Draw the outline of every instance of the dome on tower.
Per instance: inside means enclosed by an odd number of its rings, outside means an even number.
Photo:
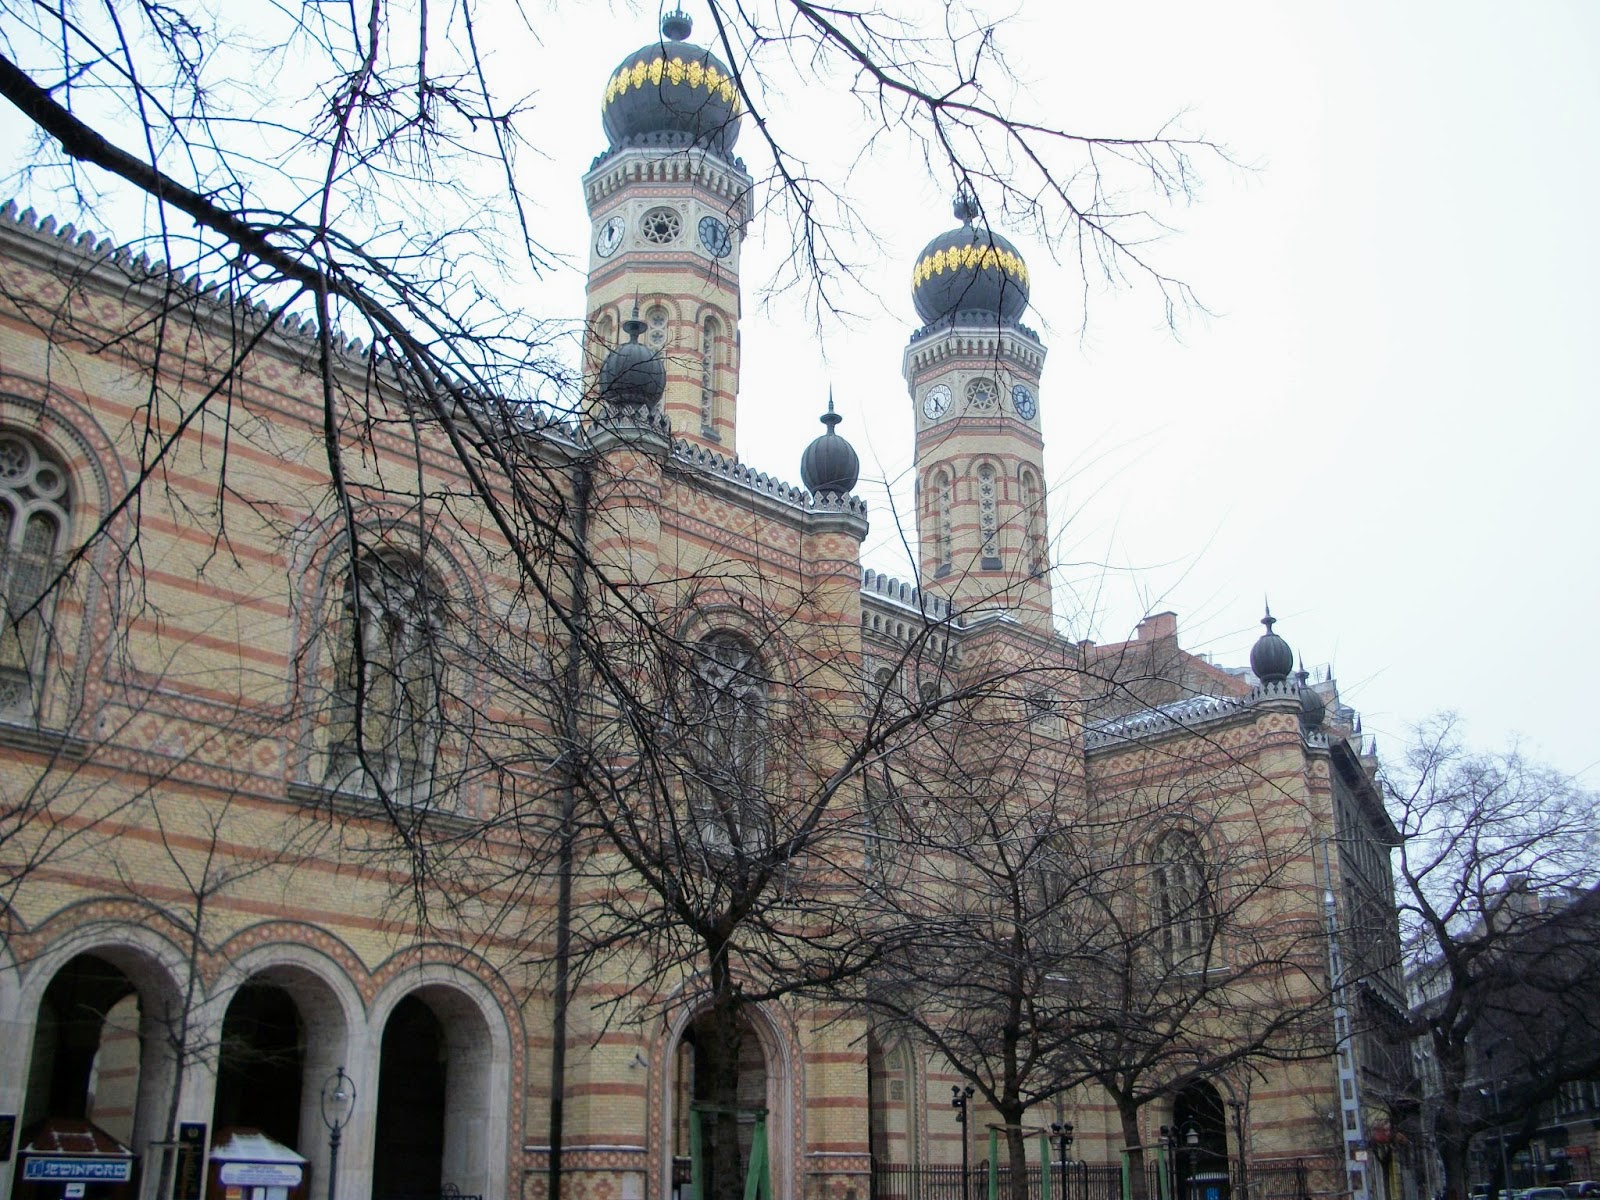
[[[638,340],[648,327],[636,314],[623,323],[623,330],[630,335],[630,340],[613,348],[602,364],[599,375],[599,391],[601,400],[609,405],[619,407],[652,407],[660,403],[666,387],[666,366],[660,354]]]
[[[613,149],[633,145],[702,145],[727,155],[738,137],[741,105],[732,72],[710,52],[686,41],[693,26],[688,16],[678,9],[663,17],[661,39],[645,45],[625,58],[608,80],[602,101],[603,127]]]
[[[1011,242],[977,222],[977,205],[970,195],[963,191],[955,201],[954,212],[963,225],[931,240],[919,256],[912,274],[913,298],[917,313],[926,325],[968,313],[989,321],[1016,322],[1027,307],[1029,291],[1028,268]]]
[[[859,477],[859,457],[848,441],[836,433],[836,427],[843,419],[834,412],[833,402],[830,396],[827,412],[819,419],[826,427],[826,433],[818,437],[803,452],[800,468],[802,481],[807,489],[816,496],[825,493],[848,494],[854,489]]]
[[[1268,608],[1261,622],[1268,630],[1255,643],[1250,653],[1249,660],[1251,669],[1262,683],[1283,683],[1295,666],[1292,649],[1282,637],[1272,631],[1277,619],[1272,617]]]

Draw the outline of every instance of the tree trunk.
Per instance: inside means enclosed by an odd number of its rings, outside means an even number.
[[[1138,1120],[1139,1106],[1119,1096],[1117,1100],[1118,1111],[1124,1142],[1127,1151],[1126,1168],[1129,1175],[1129,1195],[1132,1200],[1149,1200],[1144,1154]]]
[[[1027,1138],[1019,1120],[1004,1116],[1010,1183],[1010,1194],[1013,1200],[1030,1200],[1030,1194],[1027,1165]]]
[[[704,1200],[742,1200],[745,1182],[737,1112],[740,1058],[742,1037],[737,1002],[730,997],[720,997],[696,1023],[696,1088],[699,1102],[707,1107],[702,1116],[707,1194]]]

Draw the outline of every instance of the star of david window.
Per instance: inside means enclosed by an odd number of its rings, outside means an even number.
[[[645,315],[647,329],[645,340],[653,349],[662,350],[667,346],[669,331],[669,313],[665,306],[657,304],[649,308]]]
[[[969,408],[973,411],[982,412],[992,411],[998,406],[999,392],[998,384],[991,378],[975,378],[967,383],[965,393]]]
[[[979,505],[981,548],[981,569],[998,569],[1001,565],[998,531],[998,485],[997,472],[991,464],[985,464],[979,467],[977,488]]]
[[[640,232],[643,240],[654,245],[665,245],[677,241],[682,232],[682,221],[680,215],[674,209],[662,207],[649,210],[641,219]]]

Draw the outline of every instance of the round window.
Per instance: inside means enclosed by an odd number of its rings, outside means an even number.
[[[993,379],[980,377],[972,380],[966,385],[965,393],[970,408],[977,411],[991,411],[997,406],[999,395],[999,387]]]
[[[662,245],[676,241],[682,232],[682,223],[680,215],[673,209],[663,207],[650,210],[643,216],[640,229],[642,238],[648,243]]]

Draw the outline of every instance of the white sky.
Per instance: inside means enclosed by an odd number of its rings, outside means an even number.
[[[1071,636],[1122,639],[1145,612],[1176,609],[1185,645],[1242,663],[1269,595],[1281,632],[1314,669],[1328,662],[1382,752],[1397,753],[1410,725],[1436,709],[1458,709],[1477,744],[1495,747],[1520,734],[1534,753],[1600,784],[1600,753],[1585,699],[1600,668],[1594,609],[1600,432],[1600,222],[1600,5],[1590,0],[1257,2],[1096,4],[1013,0],[1016,12],[999,34],[1025,87],[1018,103],[1080,132],[1142,136],[1182,112],[1184,130],[1222,141],[1249,170],[1206,164],[1198,204],[1171,214],[1177,231],[1159,250],[1163,264],[1192,283],[1212,313],[1167,332],[1151,292],[1095,293],[1080,334],[1080,278],[1035,242],[1008,229],[1033,271],[1033,324],[1051,347],[1041,397],[1063,620]],[[821,339],[792,297],[765,304],[757,286],[779,257],[783,229],[756,224],[746,250],[739,454],[754,467],[793,481],[831,386],[864,465],[862,491],[874,508],[867,564],[907,576],[882,481],[907,494],[913,422],[899,361],[916,320],[909,299],[909,267],[925,241],[950,226],[948,185],[888,148],[852,171],[847,185],[878,236],[848,321],[827,323]],[[580,318],[589,231],[578,179],[603,146],[598,97],[611,68],[655,33],[655,5],[551,0],[538,10],[542,47],[505,37],[501,65],[524,71],[534,104],[520,130],[544,157],[522,162],[536,233],[570,262],[527,290],[521,302],[544,316]],[[774,112],[818,172],[843,172],[852,146],[851,108],[831,103],[827,82],[792,81]],[[702,44],[709,40],[703,7],[685,0]],[[900,0],[909,11],[940,17],[934,0]],[[748,129],[739,151],[758,157]]]
[[[1600,784],[1599,749],[1586,699],[1600,670],[1596,609],[1600,426],[1600,5],[1584,2],[1054,4],[1025,1],[1003,37],[1035,108],[1091,133],[1142,134],[1181,111],[1187,128],[1224,142],[1252,171],[1215,166],[1164,253],[1215,314],[1168,334],[1152,294],[1092,297],[1087,335],[1079,338],[1078,276],[1019,237],[1033,272],[1034,323],[1052,347],[1041,394],[1057,559],[1073,591],[1057,595],[1073,636],[1123,638],[1146,611],[1177,610],[1185,643],[1234,664],[1246,656],[1267,594],[1286,637],[1311,665],[1329,663],[1382,751],[1397,755],[1410,725],[1437,709],[1458,709],[1476,743],[1494,747],[1517,735],[1552,764]],[[752,293],[758,254],[747,254],[740,454],[751,465],[793,480],[831,383],[868,477],[902,479],[911,454],[912,408],[899,373],[901,351],[916,321],[909,299],[909,266],[926,240],[952,225],[945,189],[895,168],[858,171],[858,193],[884,237],[878,311],[814,341],[799,307],[779,301],[769,314]],[[571,56],[574,98],[595,96],[608,67],[650,36],[650,14],[617,10],[596,36],[607,52]],[[862,485],[875,509],[870,565],[907,574],[881,493]],[[586,228],[574,179],[572,209],[548,208],[581,265]],[[575,121],[574,176],[604,144],[595,118]],[[582,279],[560,284],[578,310]]]

